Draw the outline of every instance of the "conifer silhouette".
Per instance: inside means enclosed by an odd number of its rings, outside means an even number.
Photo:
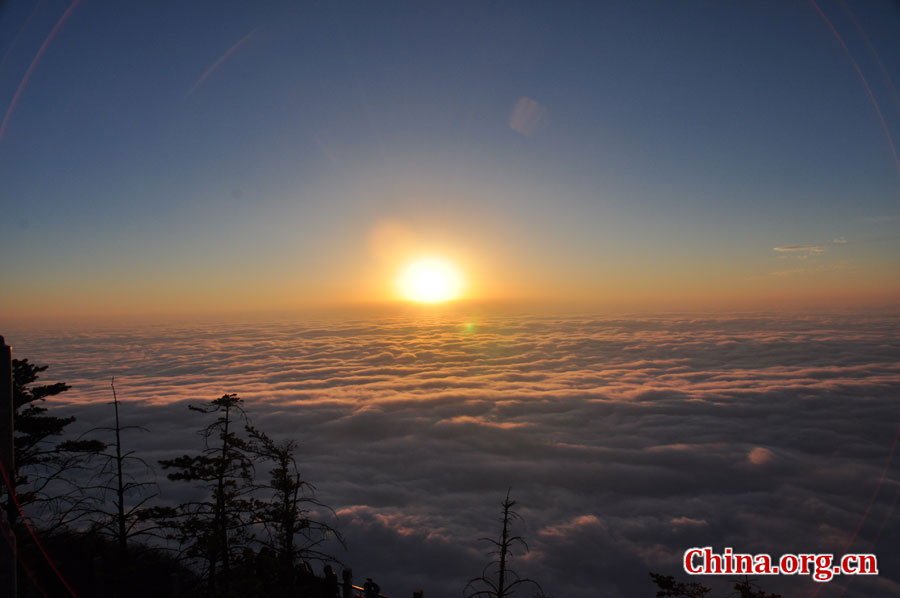
[[[241,430],[236,419],[246,424],[246,418],[242,405],[243,401],[235,394],[227,394],[200,407],[189,406],[190,410],[205,414],[214,414],[217,418],[199,432],[204,439],[204,449],[198,454],[159,461],[163,468],[172,470],[167,477],[173,481],[196,482],[210,493],[202,500],[184,503],[176,509],[159,510],[163,516],[162,525],[167,525],[176,531],[176,539],[186,547],[186,556],[196,559],[201,563],[209,595],[226,595],[230,593],[232,565],[240,556],[249,542],[248,529],[253,511],[253,504],[250,495],[254,488],[254,466],[248,454],[246,440],[236,434],[235,429]]]
[[[45,531],[52,531],[68,524],[84,515],[84,507],[90,500],[78,478],[87,466],[88,461],[106,448],[106,444],[94,439],[57,440],[76,419],[72,417],[59,417],[48,414],[48,409],[41,405],[45,399],[69,390],[70,386],[62,382],[46,385],[35,385],[39,377],[49,367],[32,364],[28,359],[12,359],[13,385],[15,471],[8,472],[20,505],[27,510],[31,509],[30,517],[40,519]],[[20,514],[4,484],[0,485],[6,495],[6,514],[9,522],[15,526]]]

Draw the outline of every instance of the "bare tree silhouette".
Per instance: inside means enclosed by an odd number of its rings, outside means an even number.
[[[126,450],[122,438],[122,433],[133,430],[148,431],[145,427],[131,425],[123,426],[120,420],[120,407],[113,378],[109,384],[113,394],[114,426],[94,428],[94,431],[114,433],[114,443],[108,446],[113,452],[104,451],[99,457],[105,460],[100,471],[100,482],[97,488],[101,493],[98,506],[91,508],[89,517],[94,521],[95,531],[112,536],[116,541],[119,559],[126,559],[129,539],[136,536],[154,532],[150,524],[155,511],[144,506],[157,495],[155,481],[143,481],[137,477],[134,468],[143,469],[147,474],[152,474],[152,469],[146,461],[135,455],[135,450]],[[112,500],[105,500],[109,495],[113,496]]]
[[[335,514],[332,509],[315,498],[315,486],[302,479],[295,456],[297,444],[294,440],[276,442],[258,429],[248,425],[246,429],[249,436],[248,452],[258,460],[272,464],[269,474],[268,482],[256,488],[268,494],[267,500],[255,500],[254,521],[265,528],[267,538],[262,541],[263,545],[276,553],[278,561],[279,586],[283,595],[296,595],[294,584],[294,565],[301,560],[340,561],[336,557],[324,551],[323,544],[331,537],[344,546],[343,537],[335,528],[314,516],[314,510],[320,509],[328,514]]]
[[[486,565],[481,576],[473,578],[468,582],[463,590],[466,598],[507,598],[512,595],[523,586],[530,586],[535,590],[534,594],[543,598],[545,595],[539,583],[532,579],[520,577],[516,572],[509,568],[509,561],[513,554],[513,548],[517,545],[522,546],[527,553],[528,549],[527,542],[520,536],[511,534],[511,522],[522,519],[513,509],[517,502],[510,498],[510,489],[502,503],[502,530],[498,539],[488,538],[482,538],[494,547],[489,554],[498,557]]]

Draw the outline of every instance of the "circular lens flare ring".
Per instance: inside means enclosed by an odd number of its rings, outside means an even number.
[[[416,260],[408,265],[403,271],[399,280],[399,288],[401,296],[407,300],[425,303],[436,303],[453,300],[459,298],[463,289],[463,278],[458,268],[451,261],[438,257],[424,257]]]

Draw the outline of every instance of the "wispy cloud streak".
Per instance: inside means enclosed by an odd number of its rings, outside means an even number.
[[[774,247],[773,250],[777,252],[788,253],[796,252],[819,253],[825,252],[827,248],[825,245],[791,245],[789,246],[782,246]]]
[[[204,72],[185,94],[186,98],[193,94],[216,69],[235,52],[249,39],[256,33],[259,28],[257,27],[240,39],[215,61]]]

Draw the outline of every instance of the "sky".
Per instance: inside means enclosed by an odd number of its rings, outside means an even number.
[[[418,256],[440,256],[456,265],[466,282],[460,300],[580,306],[598,310],[895,309],[900,299],[900,96],[900,11],[892,2],[769,2],[437,3],[159,2],[128,5],[100,0],[13,2],[0,5],[0,262],[2,315],[9,319],[298,309],[395,302],[397,273]]]

